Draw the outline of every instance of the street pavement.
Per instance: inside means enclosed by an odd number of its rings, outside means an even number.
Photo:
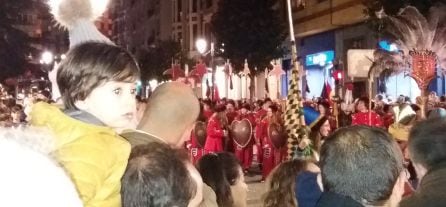
[[[253,175],[247,175],[246,177],[245,175],[245,180],[248,185],[248,196],[247,201],[248,207],[261,207],[262,205],[262,197],[266,191],[266,184],[260,182],[261,176],[259,175],[251,176]]]

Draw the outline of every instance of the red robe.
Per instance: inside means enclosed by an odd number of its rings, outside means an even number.
[[[204,148],[199,145],[197,140],[195,136],[194,130],[193,129],[190,136],[190,140],[186,142],[186,148],[188,149],[191,159],[192,163],[195,164],[204,154],[205,156],[205,152]]]
[[[369,113],[368,111],[366,112],[359,112],[352,115],[352,125],[364,125],[376,127],[383,127],[383,125],[381,117],[376,113],[372,111],[371,114],[371,124],[369,124]]]
[[[286,156],[286,147],[282,148],[283,149],[278,149],[274,147],[268,134],[269,121],[268,118],[264,118],[258,127],[259,137],[261,137],[262,141],[262,150],[263,154],[262,167],[262,180],[266,179],[270,172],[278,165],[279,165]]]
[[[262,133],[258,130],[262,130],[258,127],[256,127],[255,130],[255,139],[257,151],[257,159],[258,163],[262,163],[263,159],[262,144],[262,139],[260,135]],[[262,121],[267,114],[267,111],[262,108],[256,112],[255,113],[255,122],[256,126],[260,126]]]
[[[219,119],[218,120],[217,116],[213,116],[209,119],[207,127],[207,135],[206,142],[204,148],[206,151],[206,153],[218,152],[222,152],[224,150],[223,147],[224,130],[223,129]]]
[[[214,112],[211,110],[204,110],[203,113],[206,118],[206,121],[208,121],[212,116]]]
[[[253,147],[255,143],[254,137],[254,133],[253,132],[253,136],[248,144],[244,147],[239,146],[234,140],[233,143],[235,151],[235,155],[239,160],[242,165],[243,170],[247,170],[251,167],[253,155]],[[238,121],[245,119],[249,120],[252,126],[252,130],[255,130],[255,119],[253,115],[254,114],[249,113],[245,114],[241,114],[234,118]]]

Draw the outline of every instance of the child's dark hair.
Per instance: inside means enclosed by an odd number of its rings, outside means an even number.
[[[81,44],[70,50],[66,57],[60,64],[57,75],[57,83],[66,109],[76,109],[75,102],[81,100],[85,100],[94,89],[103,84],[109,81],[130,82],[136,81],[139,77],[139,69],[132,55],[125,50],[119,47],[103,43],[95,42],[90,42]]]

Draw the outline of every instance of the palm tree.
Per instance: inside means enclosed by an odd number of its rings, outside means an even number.
[[[428,18],[424,17],[415,7],[406,7],[396,16],[385,16],[384,22],[387,26],[386,31],[390,36],[394,43],[398,45],[399,51],[395,52],[384,51],[379,49],[375,51],[375,60],[371,70],[375,75],[380,74],[383,72],[387,74],[405,72],[413,74],[418,69],[413,67],[417,65],[418,56],[422,55],[425,58],[434,58],[437,67],[445,72],[446,68],[446,21],[445,4],[431,8]],[[429,81],[427,79],[423,81]]]
[[[406,7],[396,16],[386,16],[383,23],[387,24],[386,31],[397,45],[400,50],[397,52],[390,52],[382,50],[376,50],[374,63],[370,69],[369,77],[379,74],[388,74],[404,72],[410,75],[417,83],[421,91],[421,99],[419,99],[422,111],[424,115],[427,98],[427,91],[430,81],[436,77],[437,69],[442,71],[444,75],[446,71],[446,20],[445,5],[439,5],[431,8],[427,18],[420,13],[415,7]]]

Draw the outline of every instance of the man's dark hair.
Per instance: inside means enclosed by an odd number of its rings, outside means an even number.
[[[93,42],[87,42],[79,45],[69,51],[66,57],[61,63],[58,69],[57,76],[57,82],[65,108],[68,109],[76,109],[75,102],[85,100],[95,88],[109,81],[128,82],[135,82],[139,77],[139,69],[133,57],[125,50],[119,47],[103,43]]]
[[[196,183],[190,175],[188,171],[185,163],[187,159],[178,152],[165,144],[154,142],[149,144],[133,147],[125,173],[122,179],[122,184],[121,191],[123,207],[141,207],[145,206],[168,207],[176,206],[179,207],[187,207],[189,202],[196,195]]]
[[[443,118],[436,118],[430,119],[421,122],[416,125],[415,126],[410,133],[408,143],[409,151],[413,162],[422,164],[425,168],[429,170],[437,164],[446,162],[446,120]]]
[[[331,192],[350,197],[358,202],[369,205],[381,205],[389,199],[392,193],[395,184],[403,168],[403,159],[402,154],[398,146],[388,133],[380,129],[364,126],[353,126],[340,129],[327,138],[321,149],[321,160],[320,160],[322,175],[322,179],[325,191]]]
[[[223,206],[225,207],[233,205],[233,200],[231,192],[230,186],[235,185],[236,181],[241,177],[240,171],[241,167],[239,162],[233,154],[226,152],[220,153],[211,153],[204,156],[198,161],[197,166],[199,172],[202,177],[204,183],[211,187],[216,194],[218,206]]]

